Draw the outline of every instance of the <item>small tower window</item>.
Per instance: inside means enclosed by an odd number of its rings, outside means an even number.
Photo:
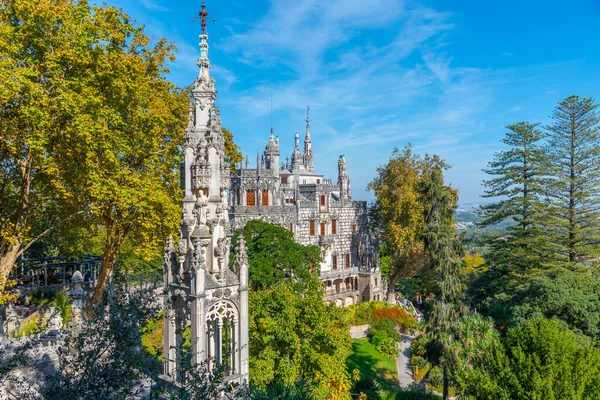
[[[333,219],[332,222],[332,232],[330,232],[334,235],[337,234],[337,220]]]
[[[325,206],[325,195],[321,195],[320,198],[320,204],[321,206]]]
[[[338,265],[337,262],[337,255],[333,255],[332,258],[332,268],[333,270],[337,270]]]
[[[246,193],[246,205],[249,206],[255,206],[256,204],[256,194],[254,190],[247,190]]]
[[[321,236],[325,236],[326,234],[326,225],[323,221],[320,225],[320,234]]]
[[[316,234],[316,228],[315,224],[316,224],[315,220],[310,220],[310,224],[309,222],[310,228],[310,236],[315,236]]]
[[[350,266],[350,255],[348,252],[345,256],[346,264],[346,268],[350,268],[351,264]]]

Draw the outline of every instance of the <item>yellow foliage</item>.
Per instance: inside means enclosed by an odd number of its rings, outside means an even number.
[[[11,289],[15,287],[17,283],[15,280],[9,279],[8,279],[6,283],[5,287],[3,291],[0,289],[0,305],[8,304],[14,302],[18,298],[18,294],[16,293],[7,293],[7,290]]]
[[[485,269],[485,261],[482,255],[478,253],[468,253],[463,257],[464,264],[460,271],[460,275],[469,275],[478,270]]]

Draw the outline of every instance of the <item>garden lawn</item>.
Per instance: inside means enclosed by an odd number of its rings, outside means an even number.
[[[391,359],[381,354],[370,344],[366,338],[353,340],[353,354],[348,357],[346,361],[347,368],[350,374],[355,369],[359,369],[361,378],[373,379],[378,381],[383,389],[398,389],[398,377],[395,359]]]

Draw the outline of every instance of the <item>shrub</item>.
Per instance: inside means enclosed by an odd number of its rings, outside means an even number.
[[[435,394],[421,387],[413,387],[404,390],[400,390],[397,394],[395,398],[397,400],[440,400],[441,396]]]
[[[395,342],[399,342],[403,339],[397,330],[396,325],[391,321],[386,319],[382,319],[372,323],[369,332],[368,336],[372,337],[376,335],[383,335],[388,337]]]
[[[415,319],[410,316],[406,311],[397,306],[392,306],[387,308],[373,310],[371,320],[374,321],[389,320],[404,331],[416,327],[417,323]]]
[[[429,383],[435,388],[444,386],[443,385],[443,373],[441,368],[439,367],[433,367],[429,372],[428,379]]]
[[[411,359],[411,366],[413,370],[413,378],[418,382],[428,373],[431,368],[431,364],[427,360],[420,356],[413,356]]]
[[[397,354],[396,342],[387,336],[383,334],[378,334],[371,337],[370,341],[377,351],[391,358],[395,358]]]

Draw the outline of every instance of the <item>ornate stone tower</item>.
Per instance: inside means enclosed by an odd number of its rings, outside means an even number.
[[[295,135],[295,144],[292,155],[292,170],[294,171],[298,171],[303,164],[303,156],[300,151],[299,138],[299,136],[297,132]]]
[[[208,36],[206,32],[206,20],[207,14],[203,0],[201,13],[202,31],[200,42],[199,74],[193,85],[193,104],[190,110],[185,139],[185,159],[182,171],[182,182],[185,192],[178,247],[170,237],[165,248],[164,272],[164,374],[167,380],[175,380],[182,361],[178,349],[182,343],[182,333],[187,327],[191,328],[192,362],[198,364],[208,360],[209,369],[217,363],[224,366],[228,376],[241,382],[248,379],[248,266],[243,237],[238,244],[239,249],[233,268],[229,264],[231,237],[227,199],[230,182],[230,168],[224,161],[224,139],[222,134],[219,110],[214,103],[216,96],[213,79],[209,76],[210,62],[208,56]]]
[[[308,171],[314,172],[314,158],[312,148],[312,143],[310,131],[310,123],[309,112],[310,108],[307,106],[306,130],[304,144],[304,164]]]
[[[350,180],[348,175],[346,171],[346,161],[344,155],[340,155],[338,162],[338,184],[340,192],[340,197],[344,200],[348,200],[351,196]]]

